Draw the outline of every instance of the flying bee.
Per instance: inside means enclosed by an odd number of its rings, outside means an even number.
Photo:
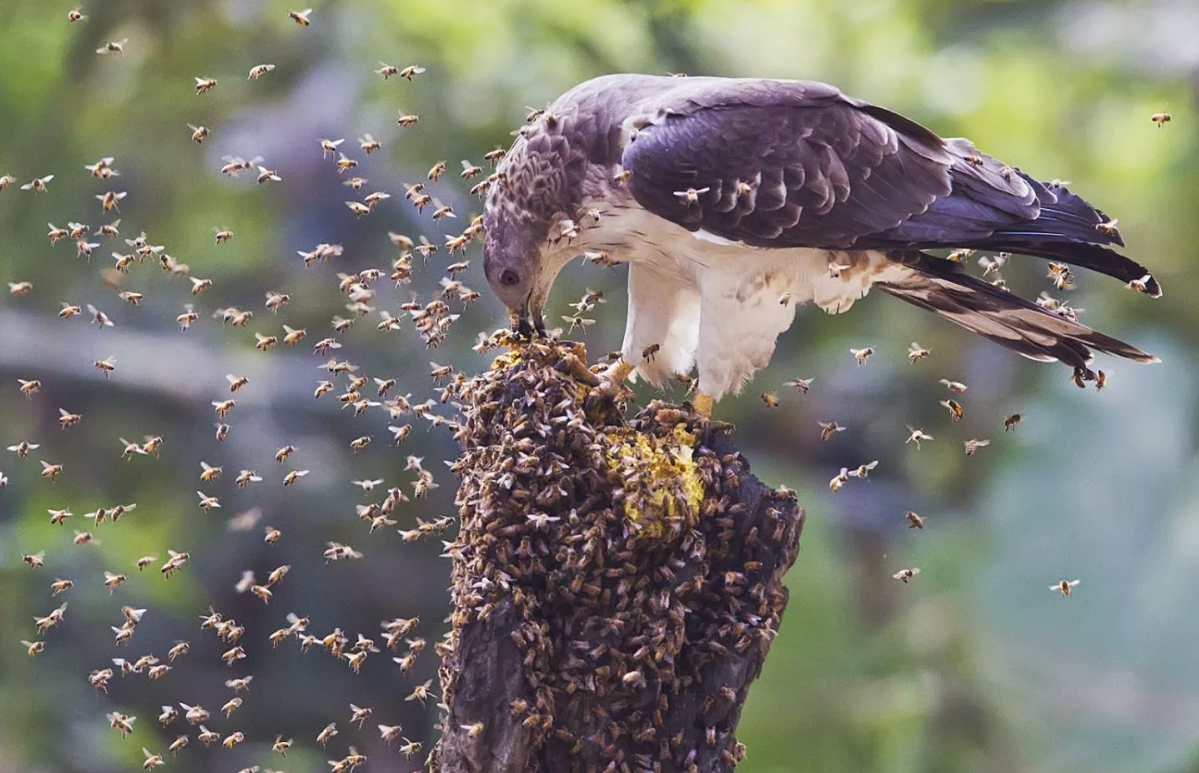
[[[1164,111],[1155,113],[1151,116],[1151,120],[1159,129],[1164,127],[1164,125],[1172,120],[1172,116],[1169,112]]]
[[[1069,580],[1063,579],[1048,587],[1051,590],[1058,591],[1063,597],[1067,597],[1071,595],[1075,587],[1080,583],[1080,579]]]
[[[814,379],[810,378],[808,379],[793,379],[783,382],[784,386],[792,387],[803,394],[807,394]]]
[[[388,425],[387,429],[392,432],[394,444],[399,447],[411,432],[412,428],[409,424],[401,426],[396,426]]]
[[[380,310],[381,321],[376,325],[376,329],[383,331],[392,331],[399,330],[401,324],[399,319],[393,316],[386,310]]]
[[[382,144],[370,134],[366,133],[359,140],[360,148],[368,155],[380,149]]]
[[[108,41],[100,48],[96,49],[96,53],[102,55],[110,53],[115,53],[124,56],[123,46],[128,42],[127,38],[118,41]]]
[[[847,427],[840,425],[835,420],[828,422],[817,422],[821,428],[821,432],[820,436],[822,441],[826,441],[832,438],[835,433],[845,431]]]
[[[371,436],[368,435],[357,438],[351,441],[350,446],[353,452],[356,453],[364,449],[371,441]]]
[[[61,228],[56,226],[52,223],[48,223],[48,235],[51,245],[55,244],[59,241],[68,237],[75,229],[73,224],[69,223],[69,228]]]
[[[130,291],[123,291],[117,294],[120,299],[133,306],[138,306],[145,296],[141,293]]]
[[[257,184],[263,184],[269,181],[277,182],[282,180],[275,170],[269,169],[262,166],[257,167],[259,173],[256,179]]]
[[[48,190],[47,183],[54,179],[54,175],[48,175],[40,178],[35,178],[30,182],[21,186],[20,189],[32,191],[39,194]]]
[[[929,349],[923,349],[917,342],[912,342],[909,348],[908,355],[909,361],[913,364],[930,356],[933,350]]]
[[[86,257],[89,261],[94,249],[99,247],[100,243],[90,243],[83,239],[76,240],[77,253],[77,257]]]
[[[911,567],[913,568],[902,569],[892,575],[892,577],[906,584],[915,576],[920,573],[920,569],[916,567]]]
[[[968,389],[968,386],[962,382],[952,381],[948,379],[940,379],[938,383],[943,385],[954,394],[961,395]]]
[[[157,560],[157,556],[153,555],[146,555],[140,557],[136,560],[135,565],[140,572],[152,564]]]
[[[108,378],[110,373],[115,370],[115,358],[109,356],[109,358],[94,361],[93,365],[104,374],[104,378]]]
[[[330,723],[320,731],[316,737],[316,742],[323,747],[327,744],[330,739],[338,734],[336,727],[336,723]]]
[[[265,335],[261,333],[255,332],[256,343],[254,347],[260,351],[267,351],[278,344],[278,340],[277,336],[269,335]]]
[[[878,460],[873,460],[875,461],[861,465],[857,468],[848,472],[848,477],[855,477],[864,480],[869,477],[869,472],[878,466]]]
[[[848,480],[848,468],[841,468],[840,472],[829,481],[829,489],[835,493],[840,490]]]
[[[228,399],[221,401],[212,401],[212,403],[214,410],[220,418],[225,418],[236,405],[236,399]]]
[[[312,12],[313,8],[309,8],[302,11],[288,11],[288,18],[292,20],[298,25],[304,27],[310,26],[311,22],[309,17]]]
[[[234,481],[239,488],[244,488],[250,483],[255,482],[259,482],[263,480],[254,470],[248,470],[242,469]]]
[[[310,472],[307,470],[293,470],[285,475],[283,479],[283,486],[290,486],[296,483],[301,477],[305,476]]]
[[[373,211],[372,208],[365,204],[355,201],[344,201],[345,206],[351,210],[356,216],[361,217],[369,214]]]
[[[111,176],[119,176],[119,173],[112,167],[115,157],[103,157],[94,164],[85,165],[84,168],[91,173],[93,177],[98,178],[106,179]]]
[[[340,349],[342,346],[334,337],[330,337],[319,340],[314,346],[314,354],[319,355],[323,355],[332,349]]]
[[[180,326],[181,332],[189,329],[192,322],[198,320],[199,315],[189,303],[185,307],[185,311],[176,317],[176,321]]]
[[[430,695],[429,691],[433,680],[428,680],[422,684],[417,685],[409,695],[405,697],[405,701],[419,700],[423,706]]]
[[[115,238],[119,237],[119,226],[121,222],[121,218],[119,218],[109,223],[101,225],[99,229],[99,233],[106,238]]]
[[[710,187],[706,187],[698,189],[689,187],[686,190],[673,192],[673,195],[677,197],[685,206],[690,207],[699,205],[700,196],[710,191]]]
[[[964,442],[965,455],[969,457],[974,455],[978,449],[985,447],[990,444],[990,440],[984,439],[971,439]]]
[[[1100,370],[1097,373],[1095,381],[1096,390],[1101,391],[1105,388],[1107,379],[1107,372]]]
[[[133,732],[133,723],[137,717],[131,717],[119,712],[112,712],[106,715],[111,727],[118,730],[121,734],[122,738],[126,737]]]
[[[963,410],[961,405],[957,401],[950,399],[939,401],[939,404],[946,408],[950,414],[951,420],[955,422],[960,421],[963,417]]]
[[[40,551],[37,553],[23,555],[22,560],[32,568],[41,568],[44,564],[45,551]]]
[[[983,276],[985,277],[997,274],[1008,259],[1008,254],[1004,253],[1000,253],[992,257],[983,256],[978,259],[979,266],[983,268]]]
[[[1095,225],[1095,229],[1106,236],[1115,237],[1119,235],[1118,224],[1118,219],[1109,219],[1106,221]]]
[[[200,95],[206,93],[214,88],[217,84],[217,79],[213,78],[209,78],[195,77],[195,89],[196,95]]]
[[[360,729],[364,722],[372,715],[373,711],[371,707],[360,707],[352,703],[350,705],[351,713],[350,724],[357,723]]]
[[[777,408],[779,405],[779,400],[777,394],[773,392],[763,392],[760,397],[767,407],[772,408]]]
[[[126,191],[108,191],[104,193],[95,195],[95,198],[101,202],[103,211],[107,212],[115,210],[119,212],[119,202],[128,195]]]
[[[276,65],[272,64],[260,64],[251,68],[249,72],[248,79],[255,80],[259,79],[263,75],[274,70]]]
[[[923,430],[906,425],[910,434],[905,442],[905,444],[914,442],[918,450],[921,448],[921,442],[934,439],[933,436],[924,433]]]
[[[193,141],[199,144],[203,142],[209,135],[209,129],[202,125],[193,125],[189,123],[187,125],[189,129],[192,132],[191,137]]]
[[[14,445],[8,446],[6,450],[16,453],[17,457],[22,459],[27,458],[29,451],[34,450],[40,447],[40,444],[34,444],[27,441],[22,441]]]
[[[283,324],[284,333],[283,342],[288,347],[293,346],[302,340],[306,337],[306,329],[295,329]]]
[[[21,281],[17,282],[8,282],[9,293],[14,297],[20,297],[28,295],[32,291],[33,287],[32,282],[26,281]]]
[[[244,734],[240,731],[236,731],[222,740],[222,746],[227,749],[231,749],[244,740]]]
[[[446,171],[447,163],[446,161],[439,161],[431,167],[427,174],[427,179],[434,182],[438,181],[442,175]]]
[[[161,755],[152,752],[143,746],[142,749],[145,759],[142,766],[144,770],[152,770],[166,763]]]
[[[415,114],[405,114],[400,111],[400,114],[397,120],[398,125],[402,127],[406,127],[414,125],[419,122],[419,116]]]
[[[275,455],[275,460],[280,463],[286,460],[290,455],[296,451],[296,447],[292,445],[286,445],[278,450]]]
[[[209,730],[201,724],[196,739],[207,746],[220,740],[220,736],[217,732]]]
[[[381,67],[374,71],[385,79],[385,80],[392,76],[399,74],[399,68],[393,65],[389,65],[381,61],[379,63]]]
[[[444,204],[437,199],[433,199],[434,210],[432,216],[435,221],[441,221],[448,217],[451,218],[456,218],[457,216],[453,211],[452,205]]]
[[[141,449],[148,454],[152,454],[157,458],[164,441],[161,436],[144,436],[144,442]]]
[[[870,356],[874,353],[874,349],[870,347],[867,347],[862,349],[850,349],[850,351],[859,366],[864,365]]]
[[[245,386],[249,383],[249,378],[242,376],[237,376],[233,374],[227,374],[226,378],[230,385],[230,392],[235,392]]]
[[[924,522],[924,518],[913,511],[906,511],[905,516],[909,524],[908,528],[923,529]]]

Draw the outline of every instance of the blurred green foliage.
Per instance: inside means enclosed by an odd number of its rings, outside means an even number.
[[[325,655],[265,643],[289,609],[312,617],[314,631],[376,632],[378,619],[418,615],[431,643],[442,631],[448,574],[436,544],[403,545],[392,529],[371,536],[354,517],[357,478],[410,487],[403,457],[423,454],[442,487],[402,509],[400,529],[452,511],[453,480],[440,462],[456,453],[448,432],[418,426],[402,450],[389,451],[385,424],[310,398],[321,373],[308,353],[254,352],[251,332],[291,324],[320,339],[344,302],[333,273],[388,265],[388,229],[441,242],[480,208],[456,178],[457,161],[506,144],[525,112],[594,74],[631,71],[816,78],[900,111],[1046,179],[1058,177],[1118,219],[1131,253],[1152,267],[1167,291],[1158,303],[1087,275],[1072,298],[1086,322],[1159,353],[1166,364],[1145,369],[1119,362],[1104,393],[1077,392],[1061,367],[1034,365],[890,299],[869,298],[843,318],[804,311],[748,394],[720,405],[765,480],[797,489],[809,515],[786,621],[740,726],[748,771],[1194,771],[1199,727],[1198,624],[1189,609],[1199,589],[1199,490],[1194,487],[1199,309],[1187,295],[1199,233],[1199,141],[1195,101],[1199,16],[1183,1],[667,0],[324,2],[302,30],[276,0],[106,0],[85,6],[86,20],[70,24],[60,2],[0,2],[0,174],[55,176],[46,195],[0,191],[0,275],[35,283],[31,296],[0,300],[0,446],[27,438],[43,446],[26,460],[0,456],[10,485],[0,493],[0,771],[135,770],[143,745],[163,753],[176,731],[156,727],[159,704],[181,700],[215,709],[229,696],[222,682],[234,672],[256,676],[242,709],[209,725],[250,739],[233,752],[191,744],[169,770],[233,770],[253,764],[299,772],[326,769],[311,739],[330,720],[371,757],[371,771],[416,767],[348,725],[350,700],[431,747],[433,718],[402,698],[436,671],[431,651],[405,676],[380,654],[357,677]],[[47,243],[42,223],[107,222],[93,197],[112,186],[130,192],[121,205],[122,237],[144,231],[214,288],[201,298],[147,265],[120,281],[147,296],[140,308],[124,307],[104,281],[108,240],[89,263]],[[366,375],[395,376],[415,403],[435,395],[425,367],[430,357],[473,372],[486,364],[469,346],[504,315],[487,297],[465,311],[443,349],[426,353],[410,324],[388,337],[365,318],[342,339]],[[586,285],[606,292],[599,323],[584,334],[594,356],[618,346],[623,322],[623,272],[578,265],[564,273],[554,297],[561,314]],[[108,697],[91,690],[83,676],[115,656],[164,651],[182,637],[194,647],[162,681],[115,677]],[[371,183],[394,197],[360,222],[342,204],[349,192],[316,145],[321,137],[341,137]],[[445,158],[451,170],[434,191],[461,215],[444,229],[402,201],[402,187]],[[215,663],[222,646],[196,620],[209,604],[248,624],[247,659],[233,672]],[[52,606],[47,585],[56,575],[75,579],[67,619],[32,662],[18,643]],[[224,445],[214,439],[209,402],[226,392],[225,372],[251,376]],[[95,529],[101,545],[70,544],[84,512],[127,500],[140,504],[124,523]],[[283,563],[295,566],[269,607],[232,589],[244,568],[264,574]],[[265,187],[219,175],[222,155],[263,156],[284,180]],[[194,561],[168,582],[132,569],[136,557],[188,549]],[[941,376],[969,382],[966,421],[951,427],[938,404]],[[151,609],[127,652],[109,639],[121,602]],[[54,318],[61,302],[94,303],[115,319],[112,331]],[[881,459],[872,479],[831,496],[825,483],[841,466]],[[164,436],[163,458],[121,461],[118,437]],[[1028,295],[1048,288],[1037,261],[1004,271],[1012,286]],[[336,264],[305,269],[296,253],[323,241],[346,245]],[[448,260],[440,253],[421,267],[410,290],[428,301]],[[331,538],[363,549],[363,561],[322,566],[320,553]],[[209,314],[227,304],[257,311],[249,330],[224,327]],[[381,61],[429,68],[411,83],[372,74]],[[103,718],[112,709],[139,715],[134,736],[123,742]],[[106,186],[82,167],[110,155],[122,174]],[[225,521],[254,506],[263,514],[252,531],[230,532]],[[270,288],[293,296],[277,321],[260,304]],[[60,405],[85,414],[83,425],[61,433],[54,425]],[[225,466],[221,483],[197,485],[200,458]],[[196,508],[195,488],[222,496],[223,510],[205,515]],[[903,444],[908,423],[937,436],[919,452]],[[820,444],[815,423],[834,417],[851,430]],[[268,480],[240,491],[231,484],[239,468],[258,469]],[[172,320],[193,299],[202,317],[183,335]],[[38,478],[38,457],[66,463],[59,483]],[[778,386],[792,376],[815,376],[811,394],[801,397]],[[931,359],[910,367],[903,354],[912,339],[935,351]],[[105,568],[131,575],[110,599],[100,583]],[[1070,600],[1047,590],[1061,576],[1083,578]],[[298,742],[285,761],[267,751],[277,732]],[[385,146],[367,159],[353,141],[369,131]],[[869,367],[854,368],[848,346],[876,347]],[[485,291],[476,245],[464,282]],[[106,381],[90,363],[115,353],[119,369]],[[966,460],[960,442],[990,436],[993,445]],[[26,401],[16,378],[41,378],[43,392]],[[910,587],[889,579],[898,567],[923,568]],[[1030,417],[1013,433],[1002,432],[1002,417],[1017,410]],[[282,472],[303,466],[313,474],[284,490]],[[67,526],[49,526],[47,508],[74,510]],[[366,452],[350,455],[347,442],[366,433],[376,440]],[[194,95],[194,76],[219,78],[212,94]],[[407,287],[376,300],[398,315]],[[47,550],[45,569],[29,570],[21,554]],[[780,389],[782,408],[768,411],[756,394]],[[908,508],[928,517],[924,531],[905,530]],[[301,449],[283,466],[270,457],[288,441]],[[396,128],[397,109],[422,116],[416,128]],[[188,122],[213,129],[203,146],[192,143]],[[267,522],[285,532],[274,548],[260,539]],[[257,82],[244,74],[262,61],[278,67]],[[213,227],[235,230],[231,244],[213,245]],[[124,56],[93,51],[127,37]],[[1148,119],[1165,109],[1174,120],[1159,130]]]

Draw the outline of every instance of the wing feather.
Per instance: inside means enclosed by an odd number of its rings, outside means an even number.
[[[918,250],[965,247],[1007,251],[1066,261],[1128,281],[1144,281],[1148,294],[1160,296],[1160,288],[1144,266],[1103,246],[1123,244],[1118,233],[1101,226],[1108,221],[1104,214],[1064,188],[1048,186],[980,152],[967,139],[942,139],[908,118],[845,96],[831,86],[814,82],[694,78],[643,100],[644,115],[635,115],[624,123],[640,128],[623,149],[621,163],[632,175],[629,185],[634,198],[648,210],[679,225],[759,247],[805,247],[842,250],[869,249]],[[694,202],[681,195],[689,189],[703,191]],[[738,191],[740,183],[750,183],[752,191]]]

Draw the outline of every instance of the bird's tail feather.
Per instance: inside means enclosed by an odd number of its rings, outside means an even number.
[[[874,286],[889,294],[937,314],[1022,355],[1040,361],[1060,361],[1081,371],[1085,377],[1094,377],[1089,365],[1092,360],[1092,349],[1144,363],[1159,362],[1158,358],[1122,341],[1100,333],[965,272],[959,265],[921,253],[913,252],[896,257],[897,265],[876,279]]]
[[[1036,194],[1040,207],[1038,217],[1001,228],[977,245],[963,245],[984,249],[1030,255],[1059,261],[1096,271],[1134,285],[1153,297],[1161,297],[1161,287],[1147,268],[1103,245],[1123,246],[1123,240],[1107,215],[1063,186],[1047,186],[1029,175],[1020,173]]]
[[[1159,283],[1144,266],[1108,248],[1095,244],[1053,240],[1056,234],[1046,231],[1013,231],[997,231],[993,236],[981,241],[964,245],[973,248],[1029,255],[1062,262],[1095,271],[1134,285],[1143,292],[1153,297],[1159,297],[1163,294]],[[1037,226],[1040,221],[1035,221],[1025,227]]]

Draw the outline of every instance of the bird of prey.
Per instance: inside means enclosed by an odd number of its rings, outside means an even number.
[[[1105,273],[1152,297],[1161,296],[1160,286],[1146,268],[1111,249],[1124,244],[1113,220],[1058,183],[1044,183],[979,151],[967,139],[945,139],[906,117],[843,94],[820,82],[617,74],[592,79],[570,90],[524,125],[499,168],[486,202],[484,260],[487,280],[525,334],[544,330],[542,313],[555,276],[571,258],[589,253],[628,263],[628,316],[621,358],[603,376],[609,389],[633,374],[659,385],[673,374],[699,370],[695,409],[709,416],[714,402],[739,389],[771,359],[778,335],[793,323],[796,305],[810,301],[831,314],[845,311],[873,287],[944,317],[1024,356],[1072,366],[1077,379],[1093,380],[1092,349],[1147,363],[1158,358],[979,278],[929,250],[974,249],[1035,256]]]

